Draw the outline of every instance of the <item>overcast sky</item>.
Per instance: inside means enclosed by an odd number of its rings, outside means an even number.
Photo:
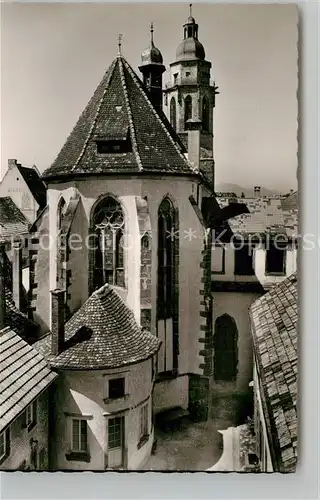
[[[154,21],[156,46],[161,50],[166,67],[175,60],[175,51],[183,37],[182,26],[188,16],[188,4],[2,4],[1,28],[1,152],[2,176],[7,167],[7,158],[15,158],[24,165],[36,164],[41,172],[51,164],[116,54],[118,33],[123,33],[123,55],[136,71],[140,61],[140,53],[148,46],[150,21]],[[261,185],[278,189],[290,189],[296,187],[297,151],[297,12],[295,5],[227,5],[193,4],[193,14],[199,24],[199,38],[205,47],[206,59],[212,62],[212,76],[219,87],[214,117],[216,181],[236,183],[245,186]],[[169,77],[165,72],[164,81]]]

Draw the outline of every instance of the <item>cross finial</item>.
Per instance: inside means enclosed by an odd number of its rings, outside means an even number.
[[[122,42],[123,36],[124,35],[120,34],[118,36],[118,54],[121,55]]]
[[[151,43],[153,43],[153,36],[154,30],[154,26],[153,22],[151,22],[150,29],[151,39]]]
[[[190,12],[190,17],[192,17],[192,4],[189,4]]]

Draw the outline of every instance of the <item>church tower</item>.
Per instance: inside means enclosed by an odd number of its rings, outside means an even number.
[[[153,34],[154,30],[153,23],[151,23],[150,32],[150,47],[144,51],[141,56],[141,64],[139,68],[143,76],[143,81],[150,94],[154,106],[158,111],[162,109],[163,94],[162,93],[162,75],[165,71],[165,67],[163,64],[163,58],[159,49],[155,47],[154,43]]]
[[[210,75],[211,63],[205,60],[205,49],[198,38],[199,27],[192,15],[192,4],[190,4],[190,15],[183,27],[183,32],[184,38],[178,47],[176,53],[176,61],[170,64],[170,80],[165,89],[166,103],[168,110],[168,117],[171,124],[187,147],[188,120],[196,121],[202,121],[202,126],[200,144],[205,149],[213,155],[213,109],[215,105],[215,96],[217,92],[217,87],[210,82]]]

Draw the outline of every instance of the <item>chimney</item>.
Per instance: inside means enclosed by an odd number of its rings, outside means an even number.
[[[261,186],[254,186],[254,197],[257,198],[261,197]]]
[[[5,248],[3,244],[0,244],[0,329],[4,328],[6,326],[5,323],[5,314],[6,310],[5,295]]]
[[[19,239],[13,242],[12,255],[12,286],[13,298],[16,306],[20,311],[21,307],[21,302],[22,280],[22,243]]]
[[[61,353],[63,349],[64,339],[65,310],[65,292],[60,289],[56,289],[51,292],[51,334],[52,332],[51,341],[51,354],[55,356]]]
[[[186,123],[186,128],[188,131],[188,159],[194,166],[198,171],[200,168],[200,135],[202,124],[201,120],[188,120]]]

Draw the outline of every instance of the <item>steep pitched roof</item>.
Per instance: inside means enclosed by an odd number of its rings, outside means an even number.
[[[112,63],[54,162],[43,174],[43,178],[49,180],[62,178],[67,176],[130,173],[153,173],[199,175],[184,156],[185,150],[180,140],[163,114],[156,111],[141,81],[124,58],[119,56]],[[98,153],[96,140],[124,140],[126,136],[130,138],[131,150],[123,153]]]
[[[133,313],[124,301],[114,289],[107,284],[93,293],[83,305],[65,325],[65,341],[63,350],[59,355],[54,357],[50,355],[51,333],[33,345],[44,355],[47,356],[52,367],[79,370],[105,369],[119,367],[137,363],[147,359],[157,352],[160,346],[160,340],[150,333],[140,328],[135,319]]]
[[[17,417],[23,412],[32,401],[36,398],[53,382],[57,375],[49,369],[45,360],[36,350],[19,337],[20,336],[8,327],[0,331],[0,385],[1,389],[0,402],[0,430],[1,432]]]
[[[283,234],[290,238],[295,238],[298,234],[298,209],[290,207],[283,203],[282,197],[262,197],[260,198],[235,198],[234,201],[246,204],[249,210],[249,214],[243,214],[235,217],[229,220],[230,227],[234,233],[240,234],[245,236],[251,234],[261,235],[270,234]],[[217,201],[222,208],[227,206],[229,202],[229,198],[217,197]]]
[[[47,189],[44,183],[41,179],[37,170],[33,167],[34,168],[25,167],[18,163],[15,163],[20,173],[30,190],[34,198],[39,206],[40,211],[46,206],[47,196]]]
[[[250,312],[254,350],[258,367],[258,371],[267,412],[266,418],[270,439],[272,439],[280,472],[293,472],[296,466],[297,454],[297,369],[298,362],[297,347],[298,296],[296,272],[262,297],[255,301],[251,307]]]
[[[5,241],[15,236],[28,233],[29,227],[29,223],[25,216],[15,204],[10,197],[0,197],[0,240]]]
[[[28,318],[27,315],[22,312],[16,307],[11,290],[7,286],[5,289],[5,301],[6,305],[5,318],[5,324],[14,330],[19,336],[32,343],[38,336],[39,326]]]

